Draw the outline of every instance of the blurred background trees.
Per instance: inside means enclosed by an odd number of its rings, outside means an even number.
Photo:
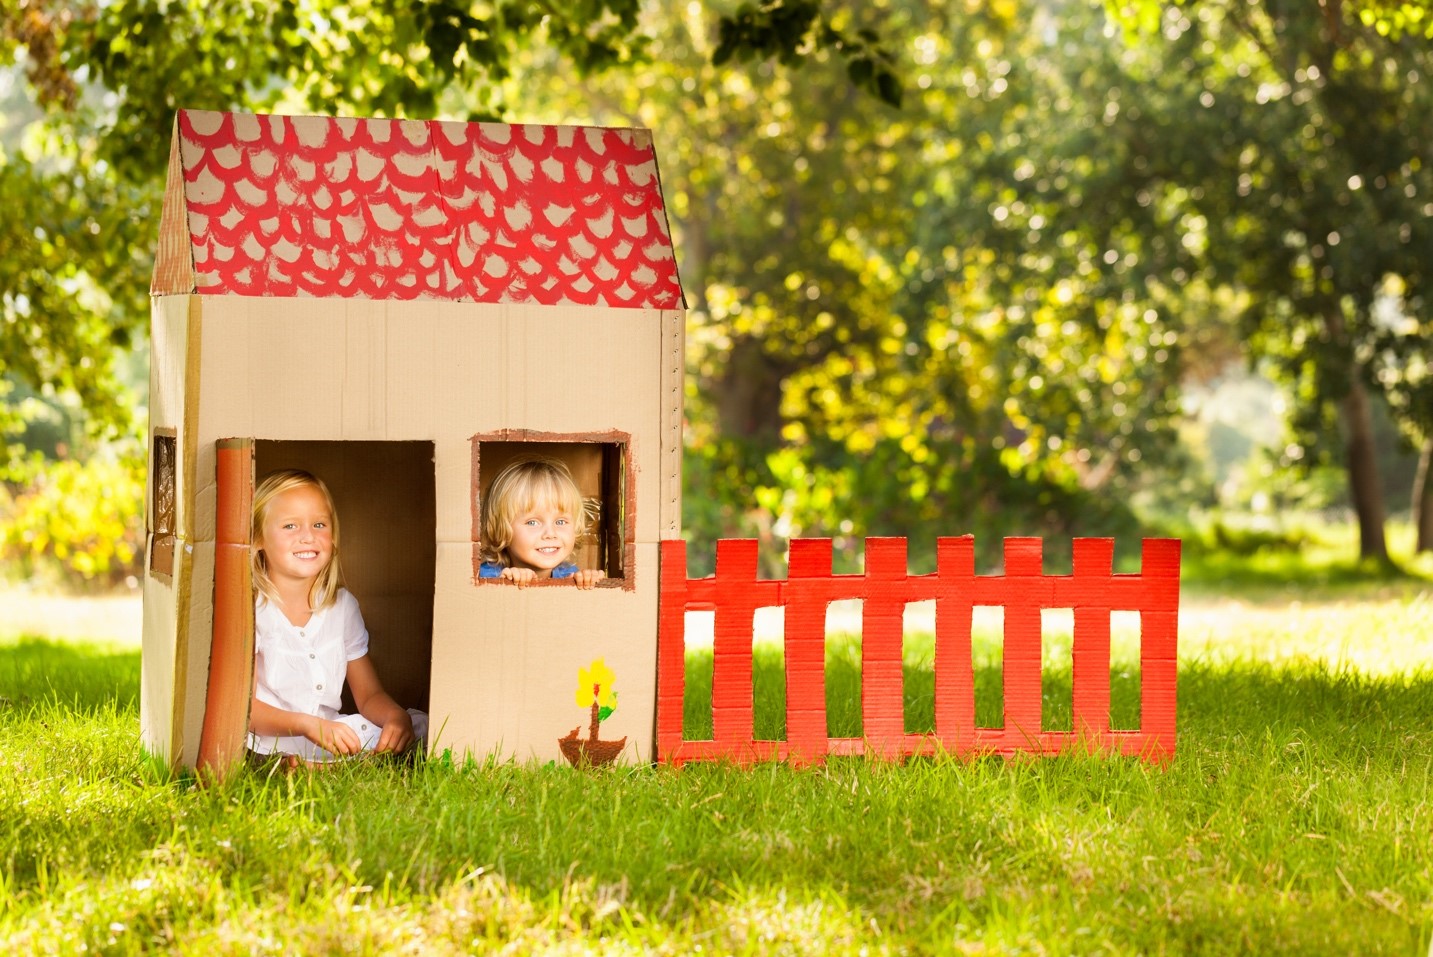
[[[1358,523],[1361,556],[1387,562],[1386,517],[1407,511],[1433,549],[1433,387],[1427,279],[1433,253],[1433,102],[1428,83],[1433,23],[1423,3],[1200,0],[1098,4],[1077,0],[910,0],[664,4],[625,0],[397,3],[392,0],[113,0],[18,0],[0,14],[0,202],[0,360],[4,361],[7,527],[31,529],[63,462],[125,461],[140,474],[148,275],[173,110],[182,107],[639,125],[654,128],[690,314],[685,526],[701,557],[719,535],[759,535],[768,571],[778,571],[789,536],[835,536],[840,562],[856,564],[865,534],[908,535],[915,567],[931,565],[935,536],[972,532],[993,555],[1003,534],[1045,534],[1056,553],[1075,535],[1114,534],[1132,554],[1142,530],[1263,542],[1290,528],[1281,515],[1347,508]],[[1239,532],[1234,515],[1261,519],[1264,532]]]

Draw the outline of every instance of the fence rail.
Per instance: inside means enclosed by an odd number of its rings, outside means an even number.
[[[715,576],[688,579],[685,541],[662,541],[658,665],[657,760],[674,764],[703,760],[821,762],[829,755],[865,754],[887,759],[926,754],[1053,754],[1073,748],[1167,760],[1175,749],[1177,623],[1181,542],[1170,539],[1144,539],[1140,574],[1113,574],[1114,539],[1074,539],[1072,575],[1044,575],[1041,538],[1006,538],[1003,575],[976,575],[973,536],[939,539],[935,573],[909,575],[905,538],[867,538],[865,575],[833,574],[831,539],[793,539],[786,580],[758,579],[756,540],[722,540],[717,543]],[[828,737],[825,692],[825,625],[829,602],[861,599],[861,738]],[[753,620],[756,609],[785,608],[786,741],[755,740],[753,732]],[[935,601],[935,732],[908,734],[904,727],[902,656],[904,612],[908,602]],[[1048,608],[1074,609],[1072,731],[1042,729],[1041,611]],[[685,613],[689,610],[714,610],[711,740],[684,740]],[[1003,607],[1003,727],[977,728],[971,630],[974,606]],[[1110,729],[1110,612],[1133,611],[1140,613],[1140,730]]]

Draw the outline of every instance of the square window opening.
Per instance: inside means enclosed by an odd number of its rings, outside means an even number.
[[[514,440],[509,432],[488,436],[475,436],[472,441],[473,480],[472,527],[474,581],[483,582],[479,572],[483,559],[482,505],[493,482],[506,468],[525,459],[548,458],[563,462],[572,474],[583,500],[586,526],[569,559],[581,569],[600,569],[606,575],[598,587],[630,587],[635,541],[634,493],[630,463],[630,436],[624,433],[572,436],[543,433],[531,439]]]

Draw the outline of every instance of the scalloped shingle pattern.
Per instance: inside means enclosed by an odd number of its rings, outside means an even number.
[[[185,269],[197,294],[569,304],[671,309],[683,303],[650,134],[643,130],[584,127],[282,116],[180,111],[177,132],[188,240]]]

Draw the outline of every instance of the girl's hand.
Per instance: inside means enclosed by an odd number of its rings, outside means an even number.
[[[513,566],[509,566],[502,569],[501,578],[506,580],[513,581],[520,588],[535,580],[536,576],[536,572],[532,569],[528,568],[518,568]]]
[[[602,570],[590,569],[585,569],[577,571],[572,577],[574,582],[579,589],[590,589],[594,587],[597,582],[605,578],[605,574]]]
[[[314,731],[305,736],[319,746],[337,755],[353,755],[361,752],[362,748],[361,741],[358,735],[353,729],[342,723],[323,719],[316,719]]]
[[[415,742],[416,738],[413,728],[411,715],[405,710],[401,710],[383,726],[378,740],[374,749],[376,753],[385,753],[389,752],[397,754],[404,752]]]

